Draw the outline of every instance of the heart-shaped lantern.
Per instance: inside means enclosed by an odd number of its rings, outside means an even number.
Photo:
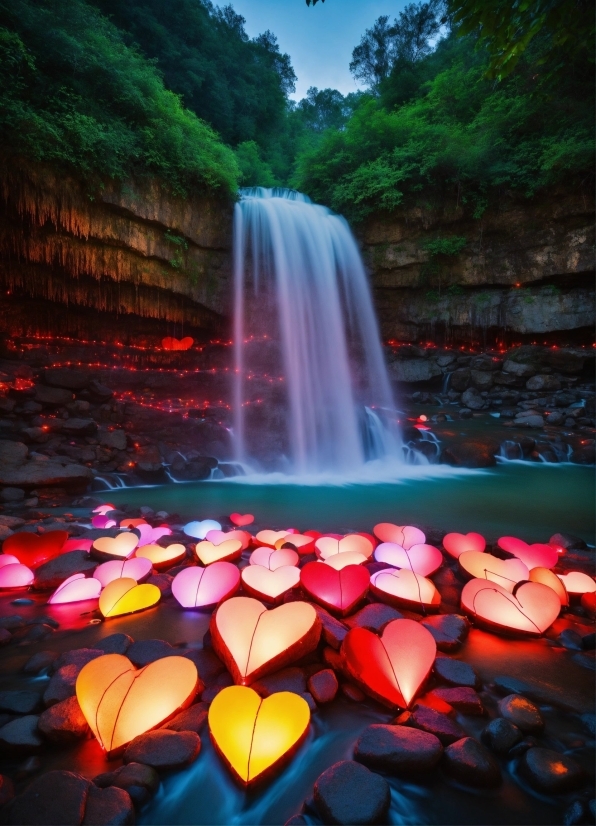
[[[275,548],[277,541],[289,535],[287,530],[282,531],[262,530],[257,533],[255,537],[255,543],[260,546],[265,546]]]
[[[308,730],[310,719],[310,710],[307,702],[300,696],[291,692],[277,692],[263,699],[252,689],[244,686],[230,686],[219,692],[209,707],[208,720],[212,740],[218,752],[237,780],[247,787],[268,778],[290,758],[304,738]]]
[[[371,590],[379,600],[393,606],[408,608],[412,610],[425,612],[439,610],[441,597],[432,581],[407,569],[398,569],[388,568],[374,573],[371,577],[370,584]]]
[[[378,523],[373,530],[374,534],[380,542],[389,542],[397,544],[406,549],[418,544],[424,544],[426,541],[426,536],[422,531],[412,526],[400,526],[390,523]]]
[[[138,612],[153,607],[159,601],[161,594],[159,588],[155,585],[147,583],[139,584],[132,578],[120,578],[112,581],[104,588],[99,599],[99,610],[105,618]]]
[[[92,517],[92,527],[100,529],[108,529],[116,526],[116,521],[108,515],[104,514],[100,514]]]
[[[135,532],[139,535],[138,547],[154,544],[159,541],[162,537],[171,535],[172,531],[169,527],[164,525],[154,528],[147,524],[143,525],[139,525],[134,528]]]
[[[575,596],[587,593],[592,593],[596,592],[596,583],[592,577],[582,572],[576,571],[572,571],[565,575],[558,575],[559,580],[562,582],[568,594]]]
[[[251,565],[257,565],[267,568],[272,571],[284,566],[296,566],[299,561],[299,556],[297,552],[289,548],[274,550],[266,546],[261,546],[252,552],[249,561]]]
[[[202,685],[193,662],[188,658],[176,656],[159,659],[140,669],[136,669],[127,657],[117,654],[107,654],[91,661],[82,668],[76,680],[76,694],[79,705],[93,733],[101,746],[110,757],[115,755],[137,736],[158,726],[191,703],[195,695]]]
[[[98,599],[102,588],[102,583],[94,577],[87,578],[83,573],[77,573],[66,579],[54,592],[47,602],[50,604],[60,604],[76,602],[94,599]]]
[[[511,593],[496,582],[488,582],[483,579],[473,579],[464,586],[461,596],[461,603],[463,610],[475,619],[479,624],[502,633],[519,633],[535,636],[541,636],[555,620],[559,614],[561,607],[560,599],[556,592],[545,584],[528,581],[519,583]]]
[[[559,555],[556,548],[549,544],[534,544],[530,545],[522,540],[515,537],[506,536],[498,539],[498,546],[503,550],[512,554],[523,561],[529,570],[535,567],[545,567],[550,569],[558,563]]]
[[[317,555],[321,560],[326,561],[331,557],[344,553],[353,553],[361,555],[368,559],[373,554],[373,544],[365,537],[359,534],[349,534],[339,539],[326,536],[321,537],[315,541],[315,548]]]
[[[538,582],[546,585],[556,592],[559,597],[562,606],[569,606],[569,596],[563,583],[559,577],[550,569],[541,567],[535,567],[529,573],[529,580],[533,582]]]
[[[139,526],[148,524],[144,518],[134,518],[128,517],[120,521],[119,528],[124,529],[130,530]]]
[[[206,567],[190,566],[177,573],[172,583],[172,593],[183,608],[210,608],[231,596],[237,591],[240,585],[240,572],[234,564],[227,562],[216,562]]]
[[[436,643],[431,633],[420,623],[407,619],[396,619],[386,625],[380,637],[365,628],[352,628],[342,642],[341,653],[347,671],[358,684],[371,696],[390,707],[408,708],[430,673],[436,657]]]
[[[164,547],[154,544],[145,545],[136,549],[135,556],[138,558],[144,558],[149,560],[156,569],[165,569],[172,566],[183,559],[186,554],[186,549],[184,545],[177,543]]]
[[[5,589],[22,588],[27,587],[33,583],[35,576],[31,569],[17,561],[9,564],[4,564],[0,569],[0,590]],[[16,557],[10,557],[16,560]]]
[[[338,571],[329,565],[318,562],[310,562],[300,570],[300,580],[303,590],[318,603],[332,612],[340,616],[345,616],[352,612],[367,594],[370,578],[368,571],[360,565],[349,565]]]
[[[195,553],[203,565],[208,565],[218,561],[229,561],[240,558],[242,552],[242,544],[241,540],[231,539],[216,545],[206,539],[196,544]]]
[[[77,550],[83,550],[89,554],[93,543],[93,539],[85,539],[81,537],[74,537],[68,539],[64,545],[62,552],[65,553]]]
[[[503,560],[490,554],[471,551],[465,551],[458,558],[459,566],[463,573],[469,577],[487,580],[498,583],[511,593],[517,583],[529,579],[529,570],[523,561],[519,559],[509,559]]]
[[[206,538],[208,532],[212,530],[221,530],[222,527],[220,523],[211,519],[205,519],[207,520],[189,522],[184,526],[183,530],[186,535],[194,538],[202,540]]]
[[[103,588],[115,579],[124,578],[130,578],[139,583],[146,579],[151,575],[153,568],[151,561],[146,558],[138,558],[134,557],[126,560],[113,560],[100,564],[94,571],[93,575],[101,584]]]
[[[248,685],[267,673],[276,671],[316,649],[321,633],[321,622],[313,606],[304,602],[290,602],[268,611],[259,600],[246,597],[233,597],[219,606],[212,616],[210,627],[214,650],[226,665],[236,684]]]
[[[28,532],[18,532],[11,535],[4,540],[3,547],[3,553],[15,556],[20,563],[30,568],[34,568],[54,558],[62,553],[65,544],[68,539],[68,532],[58,530],[49,531],[39,535]]]
[[[361,554],[353,552],[343,552],[343,553],[332,555],[325,560],[320,562],[338,571],[339,571],[346,567],[354,565],[362,565],[369,561],[366,557]]]
[[[187,337],[180,339],[173,337],[166,337],[162,339],[162,346],[164,350],[171,351],[186,351],[192,348],[194,341],[193,337]]]
[[[250,514],[240,514],[235,512],[230,515],[230,520],[232,524],[238,527],[243,527],[252,524],[254,521],[254,515]]]
[[[374,553],[375,560],[398,568],[408,569],[425,577],[435,573],[443,562],[443,557],[440,551],[433,546],[426,544],[416,544],[407,549],[394,543],[383,543],[378,545]]]
[[[311,537],[304,535],[291,533],[287,535],[282,539],[278,539],[274,548],[279,549],[290,547],[294,549],[302,556],[314,552],[315,544],[315,540]]]
[[[279,567],[274,570],[258,565],[249,565],[243,569],[241,574],[243,589],[251,596],[263,600],[269,604],[279,604],[286,593],[296,587],[300,581],[300,570],[293,565]]]
[[[114,505],[110,503],[107,503],[96,506],[92,511],[92,513],[97,514],[104,515],[116,509]]]
[[[225,541],[234,539],[241,541],[243,551],[247,549],[250,546],[252,539],[251,533],[237,529],[231,531],[215,530],[211,530],[207,532],[205,539],[211,542],[215,545],[218,545]]]
[[[447,552],[453,557],[457,559],[463,552],[470,551],[475,551],[479,553],[484,553],[486,546],[486,542],[483,536],[478,533],[471,532],[467,534],[455,533],[446,534],[443,540],[443,546]]]
[[[581,596],[580,603],[589,616],[593,618],[596,616],[596,592],[592,592],[588,593],[585,593]]]
[[[20,564],[18,558],[12,555],[3,553],[0,556],[0,568],[4,567],[4,566],[16,564]]]
[[[114,537],[101,537],[93,541],[91,552],[93,556],[103,561],[113,559],[126,559],[130,557],[138,546],[138,538],[134,533],[128,532],[123,532]]]

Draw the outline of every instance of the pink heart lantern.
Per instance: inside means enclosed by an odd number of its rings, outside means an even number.
[[[286,549],[274,550],[265,546],[262,546],[253,551],[249,559],[250,565],[256,565],[264,567],[272,571],[284,566],[297,566],[299,559],[298,553],[291,549]]]
[[[224,561],[214,563],[206,568],[191,566],[184,569],[175,576],[172,585],[172,593],[183,608],[210,608],[231,596],[238,590],[240,583],[240,572],[234,564]]]
[[[411,546],[409,550],[393,543],[382,543],[375,549],[374,556],[376,561],[385,563],[397,568],[408,569],[425,577],[430,575],[437,571],[443,562],[443,557],[440,551],[433,546],[425,544]]]
[[[118,534],[115,538],[109,537],[101,537],[93,541],[92,550],[100,559],[108,557],[120,559],[125,559],[131,556],[135,550],[138,544],[138,535],[125,531]]]
[[[148,524],[145,519],[141,518],[126,518],[120,521],[120,529],[132,529],[141,525],[146,525]]]
[[[147,545],[152,545],[158,542],[162,537],[171,535],[172,531],[169,527],[164,525],[154,528],[149,525],[139,525],[134,528],[135,532],[139,534],[138,548]]]
[[[133,579],[138,583],[142,582],[151,575],[153,568],[151,561],[145,558],[135,558],[121,561],[117,559],[100,564],[94,571],[93,577],[99,581],[103,587],[107,586],[111,581],[121,578],[129,578]]]
[[[252,524],[254,521],[254,515],[250,514],[240,514],[235,512],[230,515],[230,520],[235,526],[239,527],[243,527]]]
[[[379,523],[373,528],[374,535],[382,542],[391,542],[397,544],[406,549],[416,544],[424,544],[426,541],[426,536],[422,531],[412,526],[398,526],[391,523]]]
[[[332,555],[323,561],[321,559],[321,564],[327,565],[339,571],[350,565],[361,565],[368,562],[368,558],[359,553],[353,552],[343,552],[341,553]]]
[[[315,545],[316,552],[319,559],[326,561],[333,556],[344,553],[356,553],[368,558],[373,554],[373,545],[369,540],[358,534],[349,534],[338,540],[327,536],[322,537],[316,540]]]
[[[559,580],[562,582],[569,595],[582,595],[588,593],[592,593],[596,592],[596,583],[593,578],[584,573],[576,571],[573,571],[565,575],[558,575]]]
[[[93,516],[92,523],[93,528],[108,529],[117,525],[116,521],[108,516],[104,514]]]
[[[238,530],[234,530],[226,532],[221,530],[209,530],[205,538],[205,539],[215,545],[218,545],[228,540],[233,539],[240,540],[242,543],[242,550],[246,550],[250,545],[252,538],[251,534],[246,531]]]
[[[279,604],[286,593],[297,586],[300,581],[300,570],[294,566],[283,566],[273,570],[257,565],[249,565],[242,570],[241,574],[243,589],[251,596],[271,604]]]
[[[370,586],[371,590],[381,601],[394,606],[402,607],[421,612],[439,610],[441,599],[440,595],[432,581],[407,569],[399,569],[389,568],[374,573],[371,577]]]
[[[106,503],[98,506],[94,508],[92,512],[96,514],[104,515],[116,509],[114,505],[110,503]]]
[[[274,548],[277,541],[287,536],[289,532],[286,530],[282,531],[262,530],[256,534],[255,541],[258,546],[266,546]]]
[[[78,573],[73,575],[65,580],[54,592],[47,602],[50,604],[60,604],[84,601],[99,598],[102,587],[102,583],[98,580],[92,577],[88,578],[82,573]]]
[[[9,554],[0,554],[0,568],[8,565],[19,564],[19,560],[16,556]]]
[[[512,594],[497,583],[479,579],[473,579],[465,585],[461,595],[461,607],[480,624],[503,633],[520,633],[533,636],[541,636],[558,617],[561,607],[559,596],[549,587],[540,583],[527,581],[518,584]]]
[[[529,579],[529,572],[527,566],[519,559],[509,559],[503,560],[487,553],[480,553],[473,551],[466,551],[459,556],[458,561],[461,570],[469,577],[487,580],[497,583],[507,591],[512,592],[517,583]]]
[[[26,587],[32,584],[34,580],[34,573],[25,565],[18,563],[6,564],[0,568],[0,589],[9,589]]]
[[[556,592],[559,597],[562,606],[569,606],[569,596],[565,587],[559,576],[549,569],[540,567],[535,567],[529,573],[529,581],[538,582],[546,585]]]
[[[485,551],[486,542],[483,536],[477,533],[472,532],[467,534],[455,533],[449,533],[443,539],[443,546],[447,552],[453,557],[457,559],[463,552],[470,551],[481,553]]]
[[[535,567],[542,567],[551,568],[555,566],[559,559],[559,555],[555,547],[548,544],[536,544],[530,545],[522,540],[515,537],[506,536],[498,539],[498,543],[499,547],[520,559],[525,563],[529,570]]]

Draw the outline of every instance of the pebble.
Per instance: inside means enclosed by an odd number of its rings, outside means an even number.
[[[74,665],[79,671],[89,662],[105,654],[101,649],[93,648],[80,648],[70,650],[63,653],[55,660],[53,667],[53,671],[57,671],[62,667]]]
[[[335,671],[341,672],[343,669],[343,660],[337,650],[330,646],[326,646],[323,650],[323,661]]]
[[[83,822],[90,781],[69,771],[55,770],[43,774],[33,780],[25,790],[13,800],[9,810],[8,819],[9,826],[78,826]]]
[[[345,622],[350,628],[358,627],[367,629],[373,631],[381,631],[383,627],[392,620],[403,618],[403,614],[396,610],[390,606],[377,603],[372,603],[365,606],[352,616],[346,619]]]
[[[450,652],[458,649],[469,633],[470,625],[469,621],[464,617],[457,614],[445,614],[428,617],[423,619],[421,624],[426,627],[435,639],[438,650],[445,652]]]
[[[513,747],[522,740],[522,734],[518,728],[514,724],[503,718],[497,718],[492,720],[483,730],[481,736],[482,742],[498,755],[506,755]]]
[[[103,789],[91,784],[88,791],[84,817],[81,826],[127,826],[135,823],[135,815],[133,802],[129,794],[124,790],[114,786]]]
[[[114,633],[93,644],[95,648],[101,650],[103,654],[116,654],[125,655],[130,645],[134,642],[133,638],[126,634],[122,633]]]
[[[346,698],[354,702],[361,702],[365,699],[365,695],[359,687],[352,683],[348,682],[344,682],[341,686],[341,691]]]
[[[385,822],[390,807],[390,787],[385,779],[369,770],[361,764],[353,761],[340,761],[330,767],[319,776],[314,785],[314,801],[325,823],[336,824],[349,824],[353,826]]]
[[[68,744],[89,735],[89,727],[75,695],[51,706],[40,715],[38,723],[39,730],[51,741],[61,744]]]
[[[339,686],[335,673],[332,669],[324,669],[312,675],[308,680],[307,686],[309,691],[317,703],[324,703],[331,702],[336,696]]]
[[[577,826],[575,825],[584,823],[587,815],[586,808],[587,808],[581,800],[574,800],[567,808],[563,816],[563,822],[564,826]]]
[[[265,676],[251,685],[252,689],[263,697],[267,697],[276,692],[287,691],[299,694],[305,693],[307,689],[306,678],[303,670],[296,667],[289,667],[281,670],[271,675]]]
[[[173,577],[165,573],[152,574],[146,581],[149,584],[153,584],[159,589],[163,599],[172,595],[171,586],[173,581]]]
[[[75,694],[75,689],[76,679],[81,669],[77,665],[71,664],[61,668],[53,674],[43,695],[43,701],[46,706],[50,706],[63,700]]]
[[[180,655],[189,658],[196,665],[199,676],[205,685],[209,685],[220,674],[225,670],[225,666],[212,650],[200,649],[188,649],[180,652]]]
[[[320,606],[314,605],[317,614],[322,623],[322,636],[325,642],[335,650],[339,650],[342,642],[349,630],[347,626],[338,620]]]
[[[123,758],[124,763],[142,763],[158,769],[167,769],[186,765],[194,761],[198,755],[201,747],[201,740],[197,733],[189,731],[179,732],[161,729],[142,734],[131,741],[124,751]]]
[[[134,762],[119,767],[112,772],[102,773],[93,779],[93,783],[101,789],[113,786],[126,790],[136,805],[142,805],[153,796],[159,787],[160,782],[158,773],[150,766]]]
[[[12,638],[12,634],[7,630],[3,628],[0,628],[0,647],[7,645],[11,642]]]
[[[468,785],[483,787],[495,787],[501,783],[501,772],[498,762],[488,749],[472,737],[466,737],[445,748],[443,763],[446,772],[457,780]]]
[[[572,758],[553,750],[539,747],[534,747],[527,750],[520,761],[520,770],[529,782],[536,790],[550,794],[556,794],[572,791],[583,785],[586,779],[582,767]]]
[[[524,754],[529,749],[539,745],[538,741],[535,737],[531,736],[527,736],[518,743],[513,746],[509,752],[508,756],[511,758],[515,758],[520,756]]]
[[[474,688],[479,687],[480,683],[479,677],[473,668],[468,663],[446,657],[438,657],[435,661],[434,668],[435,674],[440,681],[451,686],[464,686]]]
[[[538,707],[524,696],[516,694],[511,694],[500,700],[498,704],[498,709],[501,716],[508,720],[519,728],[523,733],[536,734],[543,732],[544,722],[542,716]]]
[[[5,617],[0,617],[0,628],[2,628],[11,631],[26,627],[27,623],[22,616],[18,615],[10,615]]]
[[[64,580],[76,573],[85,573],[97,568],[97,562],[91,559],[87,552],[79,550],[64,553],[39,566],[35,572],[34,590],[48,590],[57,588]]]
[[[410,714],[406,724],[430,733],[436,736],[445,747],[457,741],[466,736],[466,732],[461,727],[458,723],[451,719],[446,715],[428,707],[423,706],[419,706]]]
[[[198,734],[206,722],[208,711],[208,704],[202,702],[191,706],[178,714],[169,721],[162,725],[161,728],[176,731],[192,731]]]
[[[447,688],[438,688],[430,692],[432,697],[437,697],[451,706],[463,714],[475,716],[481,716],[485,714],[485,710],[480,697],[474,689],[469,687],[451,687]]]
[[[202,691],[201,696],[201,700],[206,703],[211,703],[215,697],[221,690],[234,684],[233,679],[227,671],[219,674],[209,686]]]
[[[17,690],[13,691],[0,691],[0,711],[16,714],[30,714],[36,710],[40,704],[41,696],[38,692],[23,690]]]
[[[33,655],[28,659],[23,668],[23,672],[29,674],[37,674],[50,667],[58,655],[57,651],[45,650]]]
[[[159,639],[150,639],[146,640],[133,642],[127,649],[126,655],[131,662],[138,668],[146,666],[150,663],[177,652],[170,643]]]
[[[443,755],[443,746],[436,736],[424,731],[403,726],[374,724],[365,728],[356,743],[354,754],[355,759],[372,769],[387,771],[396,774],[405,774],[433,769]]]
[[[3,726],[0,730],[0,744],[3,744],[13,750],[23,752],[29,752],[38,750],[43,744],[38,728],[38,723],[39,717],[36,715],[27,715],[13,720]]]

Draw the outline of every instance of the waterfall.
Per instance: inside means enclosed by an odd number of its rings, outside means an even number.
[[[242,191],[234,215],[234,434],[237,460],[246,463],[256,460],[268,467],[299,474],[355,471],[371,458],[389,456],[402,461],[403,454],[392,393],[384,361],[379,331],[364,267],[355,240],[345,219],[292,190],[256,188]]]

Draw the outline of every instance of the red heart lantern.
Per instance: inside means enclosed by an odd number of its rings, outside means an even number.
[[[380,637],[365,628],[352,628],[343,640],[341,654],[348,673],[370,696],[391,707],[407,708],[429,675],[436,657],[436,643],[431,633],[419,623],[408,619],[397,619],[387,624]]]
[[[30,568],[34,568],[57,556],[61,553],[68,538],[68,532],[57,530],[44,533],[39,535],[27,532],[14,533],[4,540],[3,547],[4,553],[13,555],[24,565]]]
[[[471,616],[481,625],[505,634],[518,633],[531,636],[541,636],[552,624],[558,616],[561,608],[560,598],[549,586],[540,583],[528,581],[519,583],[511,593],[497,583],[479,579],[473,579],[465,585],[461,595],[461,603],[463,610]]]
[[[164,350],[173,351],[185,351],[191,349],[194,343],[194,339],[191,337],[185,337],[181,339],[178,339],[174,337],[166,337],[162,339],[162,346]]]
[[[319,562],[310,562],[300,570],[300,583],[305,592],[318,603],[332,612],[341,616],[345,616],[352,612],[358,604],[367,594],[370,578],[368,571],[359,565],[349,565],[338,571],[326,564]]]
[[[250,514],[240,514],[235,512],[230,515],[230,520],[235,526],[239,527],[243,527],[252,524],[254,521],[254,515]]]
[[[448,533],[443,539],[443,546],[447,552],[453,557],[457,559],[464,551],[475,551],[479,553],[485,552],[486,542],[483,536],[477,533],[471,532],[467,534],[455,533]]]
[[[441,596],[431,580],[406,569],[393,569],[389,568],[374,573],[371,578],[371,590],[376,597],[382,601],[393,606],[402,607],[419,612],[436,611],[440,608]]]
[[[584,593],[581,597],[581,605],[588,614],[588,615],[592,617],[596,616],[596,595],[595,591],[590,593]]]
[[[499,547],[515,556],[523,561],[530,571],[533,567],[541,567],[552,568],[558,563],[559,555],[556,548],[548,544],[536,544],[530,545],[522,540],[515,537],[506,536],[498,539],[498,543]]]

